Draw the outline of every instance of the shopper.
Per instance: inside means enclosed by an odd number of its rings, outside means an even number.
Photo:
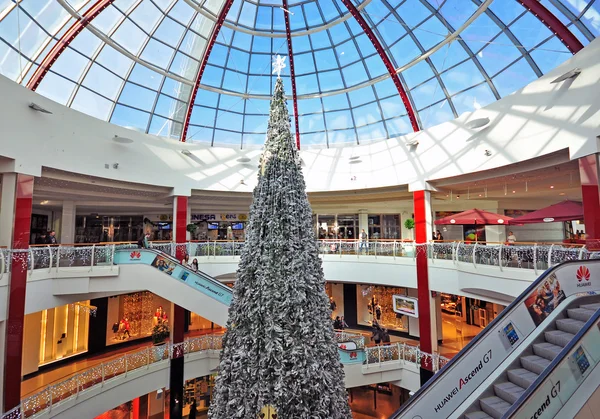
[[[192,261],[191,268],[195,271],[193,272],[198,272],[199,268],[198,262],[196,258],[194,258],[194,260]]]
[[[507,238],[507,244],[509,245],[513,245],[515,244],[517,240],[516,237],[512,231],[509,231],[509,234]]]
[[[194,398],[190,407],[190,411],[188,417],[188,419],[196,419],[197,412],[196,399]]]
[[[440,231],[438,229],[436,232],[436,240],[439,241],[443,241],[444,239]]]
[[[390,338],[389,332],[387,328],[384,328],[382,332],[382,337],[381,335],[382,343],[385,344],[390,344],[391,341]]]
[[[363,246],[368,250],[368,236],[364,229],[362,229],[360,235],[360,249],[362,252]]]
[[[344,317],[345,316],[341,316],[340,321],[341,330],[343,330],[349,327],[347,323],[345,322]]]
[[[57,238],[56,239],[56,234],[54,230],[53,230],[49,232],[46,243],[51,245],[55,245],[59,244]]]
[[[376,345],[380,345],[382,336],[382,331],[377,323],[374,322],[374,326],[373,328],[372,335],[371,339],[375,342]]]
[[[149,248],[149,241],[150,235],[149,233],[145,233],[138,241],[138,247],[141,248]]]
[[[192,267],[189,261],[189,254],[186,253],[183,260],[182,259],[180,263],[185,267],[191,269]]]
[[[35,244],[40,245],[47,244],[47,234],[46,232],[42,232],[39,237],[36,238]]]
[[[340,330],[342,329],[341,325],[340,316],[336,316],[336,317],[334,321],[333,326],[335,330]]]

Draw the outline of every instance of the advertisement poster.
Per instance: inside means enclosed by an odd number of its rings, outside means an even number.
[[[152,266],[156,268],[160,271],[165,273],[171,276],[176,266],[176,264],[169,259],[161,256],[157,256],[154,260],[151,265]]]
[[[460,211],[436,211],[435,214],[435,219],[437,220],[442,218],[460,213]]]
[[[536,326],[542,323],[552,312],[566,297],[564,292],[561,288],[560,284],[555,273],[553,273],[534,290],[525,300],[525,304],[530,315]]]
[[[464,240],[466,243],[473,242],[485,242],[486,240],[485,225],[464,225]]]
[[[394,312],[405,315],[413,317],[418,317],[418,306],[417,299],[408,297],[401,295],[393,295],[393,308]]]

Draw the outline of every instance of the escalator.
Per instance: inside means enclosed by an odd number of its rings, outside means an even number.
[[[116,250],[113,259],[114,264],[119,265],[121,281],[133,281],[136,285],[131,289],[146,289],[195,313],[219,325],[225,325],[228,317],[228,308],[232,299],[232,289],[219,281],[201,271],[196,272],[183,266],[172,256],[154,249],[125,248]]]
[[[567,349],[589,328],[588,323],[597,317],[597,310],[600,306],[600,271],[600,260],[565,262],[546,271],[444,367],[433,377],[403,406],[390,418],[406,418],[413,419],[436,418],[499,419],[520,408],[520,400],[528,394]],[[529,416],[518,415],[514,417],[534,417],[533,413]]]

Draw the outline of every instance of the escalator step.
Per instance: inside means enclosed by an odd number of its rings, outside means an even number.
[[[494,384],[494,391],[496,395],[512,405],[516,402],[521,395],[525,392],[525,389],[511,382],[501,382],[503,383]]]
[[[495,419],[501,419],[504,413],[506,413],[512,405],[499,397],[493,396],[480,399],[480,405],[483,411]]]
[[[580,306],[580,308],[582,308],[595,311],[599,309],[600,309],[600,303],[594,303],[592,304],[585,304]]]
[[[491,416],[486,413],[482,411],[475,411],[477,412],[472,412],[465,414],[464,418],[467,419],[493,419],[492,416]]]
[[[534,354],[544,358],[551,361],[558,355],[563,348],[562,347],[549,342],[543,342],[541,343],[537,343],[532,345],[533,350]],[[526,366],[522,364],[524,367]]]
[[[560,319],[556,321],[556,325],[558,329],[569,333],[576,334],[582,329],[585,324],[583,321],[571,318],[563,318],[565,319]]]
[[[523,388],[527,389],[537,378],[538,374],[535,373],[523,368],[518,369],[510,370],[506,373],[508,377],[511,382],[518,385]]]
[[[551,360],[545,358],[537,355],[530,355],[528,356],[524,356],[520,358],[521,365],[526,369],[533,372],[537,374],[541,374],[546,367],[551,363]]]
[[[591,317],[595,312],[595,310],[593,310],[582,308],[574,308],[572,309],[568,309],[567,311],[568,317],[574,319],[579,320],[585,322],[591,318]]]
[[[544,336],[546,341],[559,346],[564,347],[573,339],[574,335],[570,333],[559,330],[552,330],[544,332]]]

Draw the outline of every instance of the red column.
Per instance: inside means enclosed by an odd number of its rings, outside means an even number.
[[[139,398],[135,398],[132,402],[132,412],[131,419],[140,419],[140,400]]]
[[[581,182],[585,229],[587,240],[587,247],[595,250],[599,248],[600,238],[600,219],[599,166],[598,154],[593,154],[579,159],[580,182]]]
[[[183,406],[184,374],[183,350],[173,352],[170,368],[170,418],[175,419],[181,419]],[[174,204],[174,235],[173,240],[177,243],[185,243],[187,230],[188,197],[182,196],[176,196]],[[186,312],[184,308],[174,304],[171,322],[171,337],[172,343],[179,343],[184,341],[185,321]],[[182,246],[176,246],[176,256],[178,260],[182,260],[185,255],[185,248]]]
[[[23,327],[24,323],[27,274],[27,253],[15,253],[11,260],[11,270],[9,290],[8,312],[6,329],[4,370],[4,411],[8,411],[20,404],[20,391],[22,375]],[[29,247],[33,189],[34,181],[33,176],[18,174],[16,178],[14,208],[14,224],[12,238],[12,250],[25,250]],[[3,203],[4,206],[10,203]]]
[[[414,203],[415,239],[417,245],[415,249],[416,255],[416,259],[419,323],[420,348],[423,352],[432,353],[433,348],[432,339],[431,315],[430,300],[431,300],[430,293],[428,275],[427,243],[430,237],[429,230],[430,206],[429,199],[431,194],[427,191],[414,191],[413,196]],[[432,366],[422,360],[421,365],[421,384],[424,384],[431,375]]]

